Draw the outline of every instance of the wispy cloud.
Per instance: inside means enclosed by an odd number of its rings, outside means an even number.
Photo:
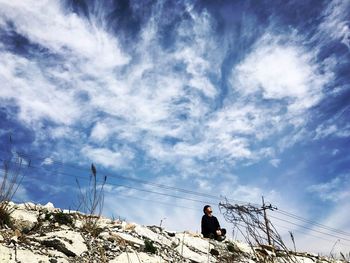
[[[73,8],[69,8],[59,1],[0,1],[0,56],[0,80],[2,84],[0,100],[9,110],[1,114],[20,123],[33,133],[30,149],[50,158],[43,162],[49,167],[55,167],[54,159],[83,164],[93,162],[104,170],[112,172],[126,171],[128,176],[208,192],[252,202],[264,195],[284,207],[297,210],[298,201],[292,204],[291,195],[282,193],[288,184],[275,185],[267,174],[273,171],[288,169],[284,174],[292,174],[297,170],[295,163],[307,164],[298,143],[319,143],[330,138],[345,139],[349,136],[349,128],[345,123],[346,110],[328,120],[318,120],[314,109],[323,110],[322,103],[328,100],[330,92],[336,97],[338,60],[335,54],[323,50],[328,40],[324,37],[327,33],[332,39],[348,46],[348,24],[345,10],[348,5],[338,1],[330,2],[320,18],[321,23],[312,26],[321,30],[316,33],[306,30],[307,34],[289,24],[282,27],[282,21],[270,14],[268,18],[250,5],[237,7],[246,18],[235,22],[229,8],[214,8],[203,3],[191,4],[180,2],[156,2],[143,10],[142,4],[129,3],[127,18],[117,12],[119,3],[109,3],[107,8],[100,3],[88,8],[83,15]],[[113,187],[111,181],[106,198],[106,212],[117,210],[143,222],[154,223],[143,211],[137,209],[139,203],[133,202],[134,210],[114,204],[115,192],[135,197],[135,190]],[[169,212],[168,224],[184,228],[189,220],[179,223],[175,218],[181,216],[180,209]],[[318,178],[313,178],[308,194],[319,194],[322,184]],[[150,211],[160,220],[167,211],[165,207],[150,207]],[[189,215],[193,228],[201,213],[194,212]],[[167,197],[170,203],[185,206],[190,204]],[[156,195],[150,194],[144,197],[157,199]],[[0,134],[9,128],[0,126]],[[338,144],[338,156],[344,152]],[[342,190],[340,182],[334,181],[338,188]],[[327,192],[330,197],[336,189]],[[10,104],[16,109],[10,111]]]
[[[350,177],[348,176],[337,176],[339,177],[334,177],[334,178],[327,182],[313,185],[309,186],[307,190],[310,192],[315,194],[324,201],[331,201],[335,202],[338,201],[345,200],[350,196],[350,192],[349,188],[350,184]]]
[[[324,33],[323,38],[330,38],[339,41],[345,45],[350,49],[350,22],[347,11],[348,11],[350,7],[350,3],[347,1],[336,0],[338,1],[333,1],[329,3],[325,11],[324,10],[323,21],[319,27],[322,33]]]

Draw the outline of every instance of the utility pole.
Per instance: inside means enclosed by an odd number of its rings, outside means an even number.
[[[270,206],[265,206],[264,198],[262,195],[262,208],[264,213],[264,217],[266,229],[267,235],[268,243],[271,247],[272,244],[271,243],[270,230],[268,221],[267,216],[266,210],[271,208],[271,204]]]

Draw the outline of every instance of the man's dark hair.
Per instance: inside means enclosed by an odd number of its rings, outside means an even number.
[[[211,206],[209,205],[205,205],[203,209],[204,215],[206,213],[206,209]]]

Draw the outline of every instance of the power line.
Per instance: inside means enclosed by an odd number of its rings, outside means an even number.
[[[323,237],[314,235],[309,233],[306,233],[300,230],[293,230],[294,233],[294,231],[299,233],[305,236],[310,236],[321,239],[325,241],[329,242],[333,244],[334,242],[334,240],[327,239]],[[283,228],[287,230],[292,230],[288,227],[279,225],[280,224],[275,224],[274,222],[274,226],[277,226],[279,228]]]
[[[346,241],[350,242],[350,239],[349,239],[335,235],[330,233],[326,233],[309,227],[303,225],[297,224],[294,222],[292,222],[288,220],[283,219],[270,215],[270,217],[287,223],[300,227],[307,229],[311,231],[312,231],[325,235],[330,236]]]
[[[118,186],[139,191],[161,195],[185,200],[190,201],[201,203],[206,203],[213,204],[213,203],[209,201],[205,201],[191,198],[183,197],[175,195],[165,193],[161,192],[153,191],[151,190],[134,187],[128,185],[113,183],[107,183],[110,185]],[[85,180],[89,180],[89,178],[77,175],[73,175],[65,172],[61,172],[61,171],[56,173],[67,176],[81,179]],[[34,169],[39,169],[44,167],[42,167],[34,166],[30,166],[29,168]],[[103,181],[97,180],[97,182],[101,182]]]
[[[185,193],[187,194],[210,198],[211,199],[222,200],[220,197],[190,190],[161,184],[154,183],[146,180],[139,179],[126,177],[126,176],[108,174],[105,176],[109,177],[132,181],[160,188],[166,190],[173,190]],[[277,210],[276,212],[280,213],[292,218],[314,225],[329,231],[335,232],[339,234],[346,235],[350,235],[349,233],[321,224],[317,222],[306,219],[283,210]],[[189,198],[181,197],[167,194],[149,190],[137,188],[121,184],[117,184],[109,183],[109,184],[128,188],[140,191],[162,195],[163,195],[175,198],[179,198],[184,200],[205,203],[205,202],[210,203],[210,202]],[[57,166],[61,167],[68,166],[85,172],[89,169],[84,169],[80,167],[59,162],[54,160],[50,157],[40,157],[36,156],[35,160],[44,160],[48,158]],[[34,155],[19,153],[17,152],[18,155],[21,156],[33,157]],[[228,199],[229,201],[233,201],[245,204],[248,204],[248,202],[239,201],[239,200]],[[75,176],[61,171],[59,172],[55,172],[58,173],[69,176]],[[44,166],[36,167],[37,168],[43,168],[48,171]],[[79,177],[83,179],[88,179],[83,177]],[[253,205],[259,206],[257,203]],[[32,164],[31,167],[35,167]]]
[[[168,206],[182,208],[191,210],[196,211],[198,211],[198,209],[180,205],[174,204],[169,203],[156,200],[145,199],[143,198],[127,195],[123,194],[124,193],[119,193],[118,195],[118,199],[120,194],[121,195],[124,196],[120,198],[128,199],[131,198],[137,200],[148,202],[157,203]]]
[[[183,197],[169,194],[145,189],[138,188],[127,185],[112,183],[108,183],[111,185],[124,187],[126,188],[149,193],[161,195],[171,197],[188,201],[190,201],[202,203],[209,203],[211,202],[201,200]],[[301,225],[295,223],[290,221],[286,220],[273,216],[269,216],[278,220],[286,222],[299,227],[305,228],[310,230],[321,234],[330,236],[347,241],[350,241],[350,240],[345,238],[341,237],[328,233],[327,233],[320,231]],[[79,178],[85,180],[89,180],[89,178],[81,176],[76,176],[68,173],[60,172],[59,171],[60,174],[65,175],[71,177]],[[29,168],[35,169],[39,169],[44,167],[30,166]],[[102,181],[97,180],[101,183]]]
[[[103,173],[102,176],[104,176],[126,180],[132,181],[156,187],[163,189],[169,190],[173,190],[201,197],[205,197],[218,200],[222,200],[224,198],[214,195],[212,195],[195,191],[181,188],[162,184],[160,184],[141,179],[127,177],[125,176],[114,174],[109,174]],[[50,157],[41,157],[35,156],[35,158],[32,157],[35,155],[33,155],[17,152],[18,155],[24,157],[22,156],[30,157],[34,159],[35,160],[45,160],[48,158],[57,166],[62,167],[66,166],[82,171],[86,172],[89,170],[73,165],[67,164],[57,161],[54,160]],[[251,203],[243,201],[232,199],[228,199],[226,200],[242,204],[249,204]]]
[[[318,226],[319,227],[329,231],[336,232],[343,235],[350,236],[350,233],[337,229],[327,226],[311,220],[306,219],[288,212],[283,210],[275,210],[275,212],[279,213],[303,222]]]

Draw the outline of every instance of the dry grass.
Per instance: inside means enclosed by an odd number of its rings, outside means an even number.
[[[13,198],[19,187],[24,177],[24,173],[22,173],[22,169],[24,164],[24,160],[19,156],[17,154],[15,161],[8,160],[4,160],[2,170],[3,174],[1,178],[0,189],[0,227],[9,226],[7,227],[12,227],[11,219],[10,215],[13,211],[9,203]],[[29,161],[28,166],[31,165]]]
[[[104,176],[103,180],[99,185],[97,178],[97,172],[93,163],[91,166],[91,172],[88,185],[84,188],[82,188],[78,180],[76,178],[76,182],[78,186],[79,191],[78,200],[78,210],[80,210],[86,214],[84,218],[84,224],[83,229],[89,232],[92,236],[97,236],[100,232],[97,225],[99,219],[101,215],[104,203],[104,186],[108,177]]]

